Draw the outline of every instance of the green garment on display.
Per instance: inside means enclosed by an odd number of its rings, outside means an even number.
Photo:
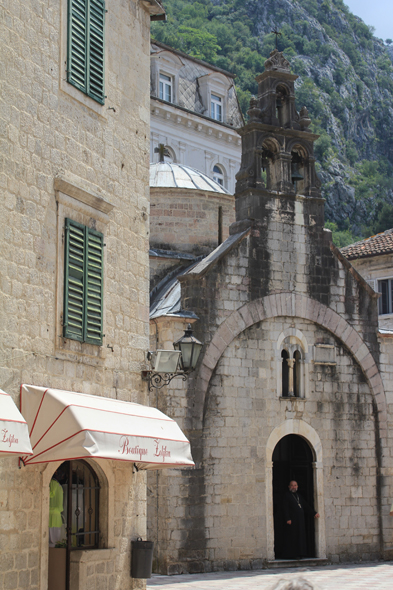
[[[63,511],[63,490],[61,485],[53,478],[50,483],[50,496],[49,519],[49,528],[56,527],[60,528],[63,524],[61,514]]]

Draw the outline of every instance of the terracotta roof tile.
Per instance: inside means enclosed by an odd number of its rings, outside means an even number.
[[[389,229],[384,232],[355,243],[340,249],[343,255],[349,260],[381,255],[393,253],[393,229]]]

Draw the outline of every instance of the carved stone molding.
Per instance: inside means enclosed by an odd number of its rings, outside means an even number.
[[[264,66],[266,71],[270,71],[274,70],[277,71],[281,71],[290,73],[290,64],[288,60],[284,57],[282,52],[280,52],[275,48],[270,54],[270,58],[266,59]]]

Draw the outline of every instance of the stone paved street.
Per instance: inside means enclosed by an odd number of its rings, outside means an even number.
[[[147,583],[147,588],[153,590],[270,590],[281,579],[289,580],[293,578],[301,577],[311,582],[315,590],[393,590],[393,562],[385,563],[376,563],[306,568],[250,571],[220,572],[201,574],[170,576],[154,575]]]

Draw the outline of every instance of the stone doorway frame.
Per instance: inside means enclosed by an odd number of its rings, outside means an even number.
[[[279,441],[284,437],[290,434],[294,434],[300,436],[306,440],[310,446],[314,457],[312,465],[313,471],[314,501],[315,509],[319,512],[320,517],[315,523],[315,549],[317,558],[326,558],[326,539],[324,505],[323,466],[322,445],[319,437],[316,431],[308,424],[302,420],[289,419],[283,422],[273,430],[268,439],[266,446],[265,477],[266,487],[265,493],[266,503],[266,529],[267,551],[267,559],[272,562],[275,558],[274,549],[274,529],[273,506],[273,463],[272,459],[274,450]]]
[[[99,480],[101,487],[100,501],[99,505],[100,519],[100,528],[104,537],[106,548],[112,548],[115,546],[114,539],[114,475],[110,460],[85,458],[84,460],[90,465],[95,472]],[[42,466],[39,472],[41,483],[41,506],[40,539],[39,558],[40,562],[38,590],[47,590],[48,586],[49,545],[48,540],[49,512],[49,501],[50,503],[49,490],[50,482],[56,470],[64,461],[48,462]],[[105,558],[103,549],[91,549],[86,550],[91,558],[90,563],[98,562]],[[109,549],[111,558],[115,558],[115,553],[113,549]]]

